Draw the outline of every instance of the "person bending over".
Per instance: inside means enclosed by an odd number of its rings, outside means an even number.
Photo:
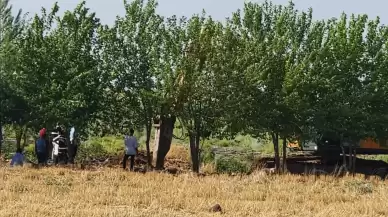
[[[24,160],[24,156],[22,152],[22,149],[20,148],[18,148],[15,154],[12,158],[10,165],[11,167],[18,166],[23,166]]]

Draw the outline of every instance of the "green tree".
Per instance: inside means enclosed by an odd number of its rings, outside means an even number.
[[[387,98],[388,94],[387,89],[387,77],[385,72],[387,68],[387,54],[388,54],[386,46],[388,39],[388,28],[384,26],[380,26],[380,18],[368,22],[368,30],[365,41],[366,50],[367,56],[362,60],[364,73],[362,75],[364,88],[364,112],[366,112],[365,123],[364,127],[371,131],[366,131],[368,136],[379,140],[380,144],[386,144],[386,139],[388,134],[388,130],[386,124],[387,118]]]
[[[278,171],[280,167],[279,146],[278,142],[281,136],[284,142],[283,145],[285,151],[286,145],[286,140],[292,136],[297,129],[295,113],[294,108],[289,105],[287,101],[289,94],[287,91],[287,87],[291,74],[298,65],[297,54],[303,46],[304,38],[309,28],[311,21],[311,12],[298,14],[292,2],[287,7],[272,5],[272,3],[265,2],[264,4],[246,3],[244,10],[244,19],[237,12],[232,22],[237,26],[245,45],[244,53],[240,61],[240,71],[246,86],[244,89],[246,98],[243,106],[247,106],[245,113],[246,131],[259,137],[264,133],[269,132],[273,141],[275,154],[275,166]]]
[[[43,7],[41,16],[36,15],[23,34],[23,36],[17,43],[19,63],[14,73],[15,83],[15,92],[26,101],[28,110],[23,111],[23,117],[18,125],[36,130],[42,127],[51,128],[58,122],[66,126],[72,124],[76,126],[81,135],[90,119],[92,119],[98,108],[98,102],[102,94],[101,79],[101,72],[98,68],[98,59],[99,50],[97,44],[97,37],[95,33],[99,25],[99,21],[92,12],[91,15],[85,7],[85,2],[81,2],[73,12],[67,11],[63,17],[56,16],[59,7],[56,3],[49,14]]]
[[[123,106],[128,108],[122,110],[118,116],[123,119],[128,119],[129,125],[141,126],[146,128],[146,144],[148,160],[149,165],[151,165],[150,142],[153,119],[157,112],[158,102],[155,80],[155,73],[161,59],[161,51],[163,28],[163,18],[156,13],[157,2],[153,0],[147,1],[137,0],[130,3],[125,0],[124,5],[127,14],[121,18],[117,18],[115,25],[110,29],[106,27],[104,36],[105,44],[104,48],[106,69],[112,72],[110,78],[114,84],[110,87],[118,95],[116,103],[124,102]]]
[[[50,115],[52,119],[47,121],[52,124],[55,119],[66,125],[73,124],[78,128],[79,133],[85,130],[88,123],[94,122],[96,113],[99,111],[99,102],[102,98],[102,94],[105,88],[104,73],[99,67],[100,53],[100,44],[97,32],[100,26],[100,22],[94,12],[89,12],[89,8],[85,8],[85,1],[83,1],[72,11],[66,11],[63,17],[55,16],[57,27],[51,32],[49,42],[50,46],[52,50],[51,54],[52,62],[51,71],[49,75],[51,88],[48,97],[59,100],[45,113]]]
[[[187,18],[185,17],[178,18],[175,16],[167,18],[163,30],[161,52],[161,61],[158,68],[156,68],[155,74],[156,88],[157,90],[156,95],[158,99],[158,106],[156,109],[158,116],[155,120],[159,125],[159,137],[156,141],[154,152],[154,157],[156,169],[163,169],[165,158],[170,149],[173,136],[173,131],[177,117],[178,107],[182,105],[178,96],[179,91],[176,90],[180,87],[181,73],[180,65],[182,57],[185,52],[185,44],[184,42]]]
[[[30,127],[36,129],[42,125],[45,112],[44,109],[49,108],[47,104],[51,101],[46,96],[50,89],[48,85],[50,83],[47,75],[49,70],[50,60],[44,57],[50,57],[50,52],[52,51],[46,43],[48,37],[47,32],[51,30],[52,21],[56,12],[57,8],[53,8],[53,12],[46,16],[46,10],[42,9],[42,19],[36,15],[32,21],[28,23],[20,38],[16,43],[17,49],[17,59],[18,63],[14,70],[13,76],[14,80],[11,84],[15,94],[19,96],[26,102],[25,106],[21,109],[22,111],[15,125],[17,126],[17,136],[18,146],[20,146],[20,141],[23,134],[23,129],[25,130]]]
[[[0,3],[0,150],[1,148],[3,124],[13,124],[21,113],[21,108],[23,108],[25,104],[21,97],[15,94],[11,84],[14,80],[12,75],[16,64],[17,64],[15,42],[20,36],[21,31],[24,29],[24,20],[22,17],[22,12],[20,9],[15,17],[12,13],[12,5],[10,5],[8,0],[1,0]]]
[[[204,12],[201,16],[196,15],[189,19],[182,35],[182,43],[185,47],[185,50],[176,62],[180,65],[177,68],[179,75],[179,84],[176,90],[177,101],[175,109],[182,122],[185,129],[187,129],[190,140],[190,150],[192,162],[192,168],[194,172],[199,172],[200,162],[200,140],[209,137],[209,132],[218,127],[216,123],[218,118],[222,117],[222,108],[218,107],[220,99],[216,88],[218,68],[212,66],[216,59],[213,58],[218,54],[217,45],[221,41],[217,38],[222,35],[222,25],[212,20],[211,17],[206,18]]]
[[[0,3],[0,21],[1,19],[0,26],[0,43],[3,44],[7,43],[11,39],[15,39],[23,28],[24,21],[22,18],[22,11],[20,8],[18,11],[16,15],[16,16],[12,14],[12,5],[9,4],[9,0],[1,0]]]
[[[322,136],[327,136],[338,139],[342,145],[348,143],[351,158],[353,154],[353,144],[358,142],[359,140],[372,133],[371,129],[368,125],[371,113],[368,112],[369,97],[366,88],[370,83],[367,79],[375,66],[368,61],[370,55],[367,55],[365,43],[363,36],[368,18],[364,15],[354,16],[353,14],[349,20],[344,13],[339,20],[333,19],[326,22],[317,22],[311,30],[308,36],[306,47],[309,51],[310,55],[304,55],[303,62],[298,69],[299,73],[294,75],[293,92],[294,99],[299,107],[301,123],[304,125],[303,130],[306,138],[313,130],[315,135]],[[367,37],[376,37],[372,27]],[[354,169],[352,159],[350,159],[349,164]],[[368,69],[364,67],[368,65]]]

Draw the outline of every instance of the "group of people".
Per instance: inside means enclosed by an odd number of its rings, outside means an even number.
[[[39,131],[39,137],[36,141],[35,146],[35,150],[36,156],[38,160],[38,164],[42,165],[46,165],[51,153],[52,154],[52,158],[55,164],[58,164],[61,157],[64,157],[65,163],[69,162],[73,164],[77,153],[78,147],[75,140],[75,129],[73,126],[70,131],[68,147],[66,149],[66,140],[62,128],[58,127],[57,128],[52,139],[51,146],[49,140],[47,137],[47,130],[44,128]],[[123,169],[126,169],[127,161],[130,157],[130,171],[134,171],[135,157],[138,153],[138,147],[139,145],[137,139],[134,135],[134,130],[130,128],[129,135],[124,135],[124,145],[125,149],[123,162]],[[20,147],[16,152],[11,161],[11,166],[16,166],[21,165],[22,167],[25,158]]]
[[[51,133],[51,139],[47,134],[47,130],[43,127],[39,132],[39,137],[35,143],[35,152],[37,160],[39,165],[47,165],[49,160],[51,159],[55,165],[59,164],[60,162],[69,163],[73,164],[77,153],[78,147],[75,137],[75,129],[73,126],[70,130],[69,137],[69,143],[65,136],[64,131],[61,127],[57,126],[55,132]],[[11,162],[11,166],[23,165],[24,160],[24,156],[21,149],[18,149],[15,154],[12,158]]]

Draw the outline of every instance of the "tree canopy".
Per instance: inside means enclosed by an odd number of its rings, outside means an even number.
[[[383,140],[388,138],[388,62],[388,28],[380,23],[379,18],[369,19],[367,15],[342,14],[337,18],[313,21],[313,10],[298,11],[292,2],[285,6],[275,5],[268,1],[261,3],[246,3],[243,9],[235,12],[224,22],[214,20],[204,12],[188,17],[163,17],[156,12],[157,0],[124,1],[125,15],[117,18],[113,26],[103,26],[95,14],[81,2],[74,10],[58,15],[60,5],[56,4],[49,10],[43,8],[42,13],[29,20],[24,19],[21,12],[12,16],[8,0],[0,0],[0,123],[12,125],[21,129],[37,130],[42,127],[50,128],[58,122],[66,126],[75,125],[83,134],[102,135],[124,132],[128,127],[147,128],[147,147],[149,152],[150,135],[153,122],[156,116],[171,116],[177,118],[189,137],[194,170],[199,171],[200,141],[206,138],[232,136],[238,133],[259,136],[271,134],[276,149],[279,138],[285,140],[297,137],[310,138],[323,133],[331,133],[341,138],[349,138],[354,141],[368,137]]]

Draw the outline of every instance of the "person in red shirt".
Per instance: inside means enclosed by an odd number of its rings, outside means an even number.
[[[46,129],[44,128],[39,131],[39,137],[35,144],[35,152],[37,156],[38,162],[38,164],[43,164],[44,166],[47,162],[47,153],[46,145],[47,147],[45,136],[46,138]]]

